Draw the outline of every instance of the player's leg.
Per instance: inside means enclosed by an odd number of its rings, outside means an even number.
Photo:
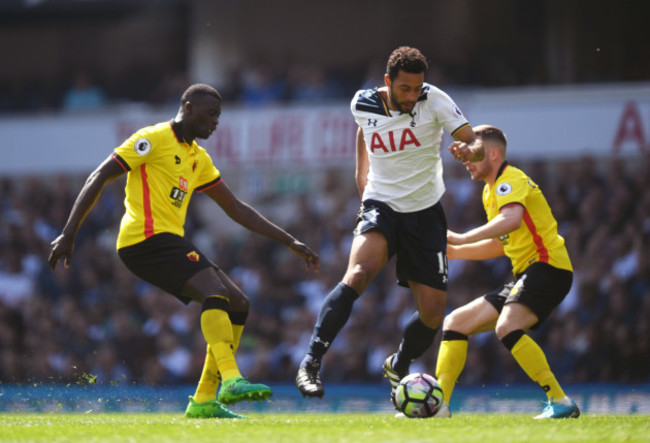
[[[296,379],[296,384],[303,396],[322,397],[324,393],[319,374],[321,360],[331,344],[348,320],[354,303],[360,295],[388,260],[388,249],[386,239],[377,229],[354,236],[347,270],[342,280],[326,297],[320,311],[309,346],[308,352],[302,361]]]
[[[467,356],[467,340],[469,336],[494,329],[499,313],[492,304],[481,297],[452,311],[445,319],[442,329],[442,339],[438,353],[438,358],[436,362],[436,377],[441,388],[445,404],[449,404],[457,380],[463,370]]]
[[[204,312],[213,311],[217,313],[216,332],[214,322],[206,322],[207,330],[203,331],[207,342],[216,342],[211,337],[216,337],[220,340],[232,341],[232,331],[228,317],[228,301],[225,288],[219,278],[215,267],[195,246],[185,239],[176,235],[164,233],[152,236],[140,243],[122,248],[117,252],[128,269],[137,276],[175,296],[183,303],[188,304],[193,300],[204,304]],[[198,402],[191,396],[186,412],[187,417],[207,417],[230,418],[244,417],[228,410],[214,398],[203,402]],[[219,373],[215,358],[207,358],[206,363],[213,378]],[[221,332],[226,329],[230,331],[229,336],[222,336]],[[211,312],[205,317],[214,317]],[[209,351],[208,356],[213,355]]]
[[[393,391],[399,382],[409,371],[410,363],[422,355],[431,345],[444,316],[446,307],[447,275],[446,243],[447,227],[442,205],[438,204],[418,212],[399,215],[397,232],[398,240],[396,268],[398,284],[409,287],[414,296],[417,310],[406,325],[403,337],[398,350],[393,356],[389,356],[384,364],[384,373],[389,379]]]
[[[229,318],[232,324],[233,340],[233,355],[237,351],[248,314],[250,303],[248,299],[230,278],[221,270],[215,266],[220,279],[224,284],[226,288],[226,293],[230,303]],[[208,343],[202,373],[193,398],[196,402],[204,402],[210,400],[216,399],[218,387],[222,378],[210,345]]]
[[[230,302],[225,284],[214,267],[209,267],[198,272],[188,280],[181,291],[181,295],[202,303],[201,324],[202,331],[216,362],[217,368],[223,381],[223,385],[218,394],[219,401],[226,404],[230,404],[244,400],[263,400],[273,394],[270,388],[262,384],[254,384],[242,377],[234,357],[234,337],[232,325],[229,315]]]
[[[532,327],[536,329],[552,310],[565,296],[571,286],[572,275],[569,271],[559,270],[543,263],[537,263],[530,267],[518,281],[511,292],[498,319],[495,331],[501,341],[529,377],[543,388],[548,398],[548,404],[543,413],[535,418],[559,418],[578,417],[580,413],[576,404],[566,395],[553,373],[542,349],[525,331]]]
[[[433,341],[444,316],[446,303],[446,292],[417,282],[409,281],[409,285],[414,296],[417,308],[416,312],[410,318],[403,331],[403,338],[397,352],[386,361],[384,365],[385,373],[394,389],[401,379],[408,374],[410,363],[422,355],[430,346]]]
[[[442,389],[444,402],[448,405],[458,378],[463,370],[467,355],[468,337],[477,333],[494,330],[499,313],[495,307],[482,296],[463,306],[456,309],[446,316],[443,325],[442,338],[438,354],[436,366],[436,377]]]

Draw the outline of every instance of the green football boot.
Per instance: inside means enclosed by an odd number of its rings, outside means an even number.
[[[188,418],[225,418],[230,419],[237,418],[244,419],[248,417],[235,413],[229,410],[222,404],[215,399],[202,402],[196,402],[192,396],[189,396],[189,401],[184,415]]]
[[[241,377],[235,377],[222,382],[222,383],[218,396],[218,401],[226,405],[230,405],[240,401],[247,400],[250,402],[254,400],[261,401],[269,398],[272,394],[272,390],[267,386],[263,384],[258,384],[250,383],[247,378]]]

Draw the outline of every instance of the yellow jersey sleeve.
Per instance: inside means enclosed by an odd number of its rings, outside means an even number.
[[[137,168],[156,155],[156,151],[154,147],[159,145],[159,134],[155,127],[147,127],[140,130],[135,133],[114,150],[113,157],[127,172]]]
[[[221,174],[214,164],[209,154],[202,148],[200,148],[200,156],[201,158],[200,163],[201,167],[198,174],[197,185],[195,189],[196,192],[200,193],[216,185],[221,182]]]
[[[523,272],[533,263],[539,261],[547,263],[558,268],[572,271],[572,267],[564,240],[557,232],[557,223],[545,198],[538,185],[520,170],[508,164],[498,177],[491,190],[487,185],[484,191],[484,205],[489,220],[493,219],[504,207],[515,204],[521,205],[524,210],[523,219],[519,228],[500,238],[503,245],[505,254],[511,259],[514,274],[519,274]]]

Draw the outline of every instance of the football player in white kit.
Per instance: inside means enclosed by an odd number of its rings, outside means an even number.
[[[457,160],[480,161],[485,153],[482,144],[459,109],[447,94],[423,80],[428,67],[426,59],[418,49],[400,46],[389,57],[383,87],[357,91],[351,103],[351,111],[359,127],[356,142],[356,181],[363,201],[345,275],[324,300],[307,353],[300,366],[295,382],[303,396],[322,397],[324,392],[319,373],[322,358],[338,333],[348,320],[354,302],[393,255],[397,257],[396,263],[398,284],[409,287],[415,298],[417,309],[405,328],[403,339],[396,353],[386,359],[384,371],[394,389],[402,378],[409,373],[410,363],[423,354],[432,343],[444,316],[446,304],[447,274],[446,244],[447,226],[440,200],[444,192],[440,146],[444,129],[456,140],[449,149]]]

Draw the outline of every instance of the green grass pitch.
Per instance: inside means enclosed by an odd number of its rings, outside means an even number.
[[[378,413],[328,414],[306,413],[289,413],[273,414],[251,413],[246,420],[186,419],[182,414],[158,413],[90,413],[86,414],[68,413],[0,413],[0,442],[7,442],[175,442],[230,442],[263,443],[286,442],[296,443],[307,442],[500,442],[647,442],[650,434],[650,415],[584,415],[577,419],[535,421],[529,415],[515,414],[457,414],[451,419],[417,419],[395,418],[392,414]]]

